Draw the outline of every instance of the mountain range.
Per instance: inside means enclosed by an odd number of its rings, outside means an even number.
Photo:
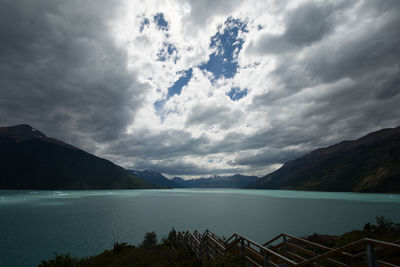
[[[19,125],[8,127],[0,127],[0,189],[125,189],[148,188],[237,188],[272,189],[330,191],[369,192],[400,192],[400,127],[380,130],[372,133],[353,141],[344,141],[338,144],[316,150],[284,164],[280,169],[261,178],[237,174],[232,176],[216,176],[187,180],[177,177],[169,179],[160,173],[149,170],[141,171],[127,170],[107,160],[97,157],[78,148],[53,138],[48,137],[36,129],[28,125]]]
[[[155,185],[161,186],[169,188],[242,188],[247,186],[259,178],[255,176],[246,176],[238,174],[231,176],[219,176],[215,175],[207,178],[189,179],[185,179],[178,177],[174,177],[173,179],[169,179],[162,174],[151,170],[138,171],[134,170],[128,170],[133,174]]]
[[[49,138],[38,130],[28,125],[19,125],[8,127],[0,127],[0,189],[125,189],[148,188],[159,188],[144,180],[139,178],[133,174],[109,161],[95,156],[73,146],[52,138]]]
[[[183,186],[167,178],[163,175],[161,173],[150,170],[139,171],[135,170],[128,170],[132,173],[138,177],[151,183],[155,185],[156,185],[168,188],[182,188]]]
[[[400,127],[395,128],[383,129],[372,133],[353,141],[344,141],[338,144],[315,150],[301,157],[286,163],[279,169],[273,173],[269,174],[249,185],[249,188],[266,189],[312,190],[321,191],[341,191],[364,192],[395,192],[400,193]]]
[[[186,188],[243,188],[259,179],[257,176],[248,176],[236,174],[232,176],[214,176],[206,178],[191,179],[185,180],[179,177],[173,177],[172,181]]]

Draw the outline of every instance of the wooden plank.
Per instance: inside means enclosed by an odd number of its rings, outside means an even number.
[[[262,255],[258,252],[253,249],[246,246],[245,247],[245,255],[248,255],[256,259],[261,262],[265,261],[264,260],[264,256]]]
[[[337,260],[331,258],[332,256],[339,255],[348,257],[352,259],[358,257],[365,256],[365,251],[354,255],[345,251],[361,246],[365,246],[366,244],[373,245],[376,251],[388,249],[389,250],[400,251],[400,246],[399,244],[376,240],[367,238],[356,241],[336,249],[331,248],[300,238],[287,234],[281,234],[262,245],[235,233],[225,242],[216,235],[207,229],[202,235],[196,229],[193,234],[188,231],[184,232],[180,231],[177,235],[176,242],[189,248],[195,253],[197,257],[208,256],[214,258],[220,253],[225,255],[228,250],[232,248],[239,249],[237,245],[239,241],[245,245],[243,246],[245,256],[259,265],[257,261],[263,262],[265,253],[269,255],[272,260],[286,263],[293,266],[304,266],[324,261],[336,266],[349,266]],[[287,246],[290,250],[287,251],[287,255],[296,260],[303,261],[299,263],[278,253],[264,246],[278,240],[281,236],[291,238],[286,242],[280,243],[273,248],[276,249],[283,246]],[[302,245],[320,249],[328,251],[314,257],[314,252],[303,246]],[[397,265],[383,261],[377,261],[382,266],[393,267]],[[298,253],[310,256],[313,258],[307,259],[297,254]],[[279,265],[270,260],[271,267]]]
[[[380,247],[386,248],[392,250],[400,251],[400,245],[393,243],[388,243],[390,242],[381,241],[367,238],[363,239],[369,244]]]
[[[328,250],[329,251],[333,249],[328,247],[327,247],[323,245],[309,241],[305,239],[294,236],[287,234],[283,234],[288,237],[290,237],[289,238],[300,242],[311,246],[314,247],[316,247],[324,250]]]
[[[263,266],[259,264],[250,258],[251,257],[246,256],[244,257],[245,261],[246,261],[251,264],[258,267],[262,267]]]
[[[216,240],[212,237],[210,236],[208,237],[213,243],[214,246],[215,244],[221,248],[221,249],[225,249],[225,246],[221,244]]]
[[[277,257],[281,260],[291,265],[296,265],[296,262],[293,261],[273,251],[272,250],[265,247],[257,243],[242,236],[238,235],[238,237],[244,240],[248,241],[254,245],[255,246],[269,254]]]
[[[217,254],[219,254],[224,255],[224,251],[218,248],[217,249]]]
[[[269,263],[271,266],[278,267],[282,267],[278,264],[277,264],[270,260]]]
[[[326,258],[325,260],[330,263],[334,265],[335,266],[342,267],[351,266],[349,265],[348,265],[339,261],[329,258]]]
[[[310,256],[314,256],[314,252],[307,249],[294,244],[288,242],[287,245],[288,247],[292,249],[300,252]]]
[[[237,234],[236,233],[234,234],[229,238],[225,241],[225,244],[229,243],[231,239],[235,238],[236,240],[237,238]]]
[[[313,252],[309,250],[291,243],[287,243],[288,247],[293,248],[291,249],[297,250],[301,252],[310,256],[314,256],[314,252]],[[348,266],[348,265],[338,261],[330,258],[326,258],[326,262],[327,261],[336,266]],[[302,262],[308,259],[303,258]],[[301,257],[299,256],[295,254],[296,256]]]
[[[287,234],[282,234],[292,239],[298,241],[298,242],[306,244],[311,246],[314,247],[329,251],[331,251],[335,249],[316,243],[312,242],[302,238],[297,237]],[[350,258],[354,255],[351,254],[346,252],[342,252],[341,254]]]
[[[230,244],[227,244],[226,249],[227,250],[234,246],[235,244],[236,246],[239,241],[239,239],[235,239],[237,240],[233,240]]]
[[[359,240],[343,246],[335,250],[330,251],[314,257],[304,262],[300,263],[299,262],[299,266],[304,266],[308,265],[312,263],[318,262],[329,257],[334,255],[341,254],[342,251],[348,250],[361,245],[365,245],[366,244],[366,240],[362,239],[360,240]]]
[[[265,246],[266,246],[272,243],[284,235],[282,232],[281,234],[280,234],[267,242],[262,245]]]
[[[290,251],[287,251],[288,254],[293,257],[297,259],[298,260],[303,261],[308,260]]]
[[[379,260],[377,260],[377,261],[381,267],[399,267],[399,265],[394,264]]]

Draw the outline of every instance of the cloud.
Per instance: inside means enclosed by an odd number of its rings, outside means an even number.
[[[236,173],[239,169],[234,167],[221,169],[204,168],[198,164],[191,162],[186,162],[182,159],[178,160],[167,160],[151,162],[147,161],[140,164],[144,169],[150,169],[167,175],[173,177],[173,176],[190,177],[195,177],[209,175],[231,173]]]
[[[353,139],[375,130],[399,125],[400,37],[400,5],[398,0],[334,1],[305,0],[301,1],[163,1],[135,1],[121,0],[92,2],[75,0],[64,2],[46,0],[32,1],[6,1],[0,11],[0,121],[2,125],[28,123],[49,135],[80,147],[129,168],[157,170],[169,175],[198,176],[212,174],[232,174],[236,173],[264,175],[303,153],[347,139]]]
[[[146,84],[140,83],[135,79],[135,75],[126,70],[126,53],[115,46],[109,32],[108,22],[116,13],[116,9],[111,2],[103,1],[94,7],[87,1],[80,2],[72,1],[65,3],[50,1],[42,1],[35,3],[28,1],[21,2],[8,1],[4,4],[10,8],[2,9],[1,35],[6,37],[2,41],[0,58],[1,66],[0,83],[2,89],[0,93],[0,121],[4,124],[29,123],[40,129],[44,129],[49,134],[82,147],[91,147],[117,138],[131,120],[132,113],[140,106],[141,96],[146,89]]]
[[[284,23],[286,29],[282,34],[271,33],[266,33],[259,37],[256,43],[250,45],[249,49],[261,54],[271,54],[282,53],[300,49],[305,46],[308,46],[321,40],[332,32],[335,28],[338,19],[335,15],[346,5],[351,2],[336,1],[334,2],[306,2],[297,7],[293,10],[289,11],[285,16]]]
[[[180,3],[186,6],[189,11],[184,20],[184,24],[187,24],[187,28],[198,28],[208,24],[216,15],[223,15],[227,16],[234,10],[239,8],[241,1],[237,0],[224,1],[220,0],[209,0],[201,1],[191,0],[187,1],[183,0]],[[184,32],[190,34],[194,33]]]
[[[305,154],[305,151],[289,148],[285,149],[263,148],[265,149],[254,151],[249,151],[240,155],[233,161],[228,164],[233,166],[242,165],[248,166],[249,165],[253,167],[263,167],[275,164],[282,164],[282,162],[286,162],[295,158],[301,155]]]
[[[186,126],[197,125],[202,125],[208,127],[216,126],[222,128],[227,128],[233,125],[238,119],[239,121],[243,114],[238,110],[235,111],[231,110],[226,106],[221,107],[209,106],[204,106],[200,105],[192,108],[191,112],[188,116],[186,123]]]

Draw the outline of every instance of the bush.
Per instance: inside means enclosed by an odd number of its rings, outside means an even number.
[[[57,255],[57,253],[55,253],[55,258],[48,261],[42,261],[42,263],[38,265],[40,266],[38,267],[73,267],[77,266],[78,262],[78,260],[77,259],[70,256],[70,254],[62,255]]]
[[[128,247],[127,243],[121,243],[115,242],[113,245],[113,247],[112,251],[117,254],[122,252],[124,249]]]
[[[142,246],[149,246],[156,245],[157,243],[157,237],[155,232],[153,231],[151,232],[149,232],[145,234],[143,242],[142,241]]]

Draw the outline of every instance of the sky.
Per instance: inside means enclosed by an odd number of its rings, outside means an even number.
[[[59,139],[127,168],[138,170],[151,169],[171,177],[178,176],[185,178],[218,175],[242,174],[263,176],[279,168],[282,164],[317,148],[360,137],[372,131],[400,126],[400,0],[390,0],[258,1],[194,0],[154,1],[110,0],[0,0],[0,126],[28,124],[49,136]]]

